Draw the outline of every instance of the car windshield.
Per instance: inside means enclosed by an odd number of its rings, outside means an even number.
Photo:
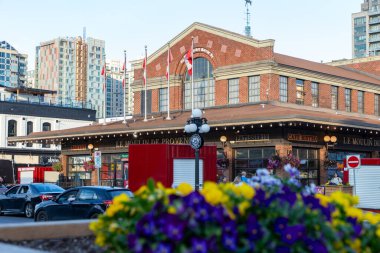
[[[108,191],[108,192],[112,197],[113,198],[124,193],[125,194],[130,197],[133,197],[133,193],[131,191],[127,190],[110,190],[112,191]]]
[[[34,185],[31,185],[31,187],[35,189],[38,192],[63,192],[64,190],[64,189],[56,185],[52,184],[38,184]]]

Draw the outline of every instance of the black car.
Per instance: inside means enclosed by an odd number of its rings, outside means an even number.
[[[24,184],[16,185],[7,190],[4,194],[0,194],[0,215],[6,213],[25,214],[25,217],[32,218],[34,214],[35,205],[43,201],[53,199],[53,197],[63,192],[64,189],[54,184],[32,183],[30,184]]]
[[[96,218],[99,214],[103,214],[108,206],[111,204],[114,197],[124,193],[130,197],[133,197],[133,193],[130,190],[122,188],[116,188],[104,186],[83,186],[69,189],[50,201],[43,202],[36,206],[34,217],[35,221],[61,220],[76,219],[87,219]]]

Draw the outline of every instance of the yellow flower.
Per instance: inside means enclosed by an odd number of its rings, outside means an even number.
[[[176,214],[176,208],[172,206],[171,205],[168,209],[168,213],[172,214]]]
[[[327,196],[320,194],[316,194],[315,197],[319,199],[321,205],[325,207],[329,206],[328,205],[329,199]]]
[[[96,238],[95,243],[101,247],[105,246],[105,243],[106,239],[104,235],[102,234],[98,234]]]
[[[254,188],[245,183],[243,183],[239,188],[242,195],[247,199],[252,199],[254,197],[255,193],[254,189],[252,189]]]
[[[117,231],[117,230],[119,227],[117,223],[116,222],[112,222],[109,226],[109,230],[111,233]]]
[[[380,239],[380,226],[379,226],[376,231],[377,238],[378,236]]]
[[[129,201],[129,197],[124,193],[122,194],[121,194],[117,196],[113,199],[113,203],[117,205]]]
[[[249,202],[248,201],[245,201],[241,202],[238,206],[239,212],[241,215],[245,215],[246,210],[251,206]]]
[[[184,196],[188,195],[189,194],[193,191],[193,189],[191,185],[187,183],[181,183],[177,188],[178,191]]]
[[[146,192],[148,189],[146,185],[144,185],[140,187],[135,193],[136,196],[139,196]]]
[[[201,193],[205,198],[206,201],[212,205],[216,205],[220,203],[223,196],[223,194],[219,189],[215,188],[216,189],[202,189]]]
[[[108,207],[106,211],[106,215],[109,217],[113,217],[116,213],[122,210],[123,210],[123,206],[122,205],[113,203],[113,204]]]
[[[345,209],[347,216],[354,217],[352,218],[357,218],[358,220],[362,220],[363,214],[363,213],[360,209],[352,207],[349,207]]]
[[[361,252],[361,241],[358,239],[353,240],[355,241],[350,241],[349,244],[351,248],[355,250],[355,252]]]
[[[380,223],[380,216],[379,214],[375,214],[371,212],[366,212],[363,216],[363,220],[365,220],[369,222],[370,224],[375,225],[378,223]]]

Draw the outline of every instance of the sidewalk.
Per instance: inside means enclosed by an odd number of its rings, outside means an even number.
[[[0,252],[13,253],[46,253],[46,251],[41,251],[24,247],[17,246],[9,244],[1,243],[0,244]]]

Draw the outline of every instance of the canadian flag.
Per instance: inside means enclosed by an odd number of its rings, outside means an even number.
[[[184,61],[186,65],[188,70],[188,74],[191,75],[192,75],[192,48],[185,54],[184,59]]]
[[[103,66],[101,73],[102,76],[105,75],[105,66]]]
[[[126,67],[125,61],[122,67],[122,71],[124,71]]]
[[[143,72],[144,86],[146,86],[146,58],[145,56],[143,63]]]
[[[168,50],[167,61],[166,75],[166,79],[169,80],[169,74],[170,76],[169,69],[169,64],[173,61],[173,57],[170,49]]]

